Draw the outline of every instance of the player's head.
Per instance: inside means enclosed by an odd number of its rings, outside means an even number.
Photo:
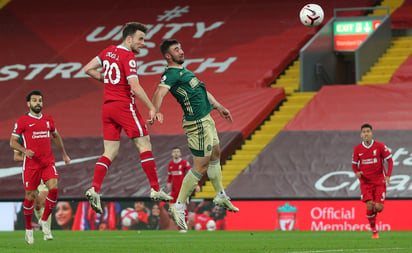
[[[178,40],[172,39],[167,39],[162,42],[160,46],[160,50],[163,56],[167,61],[169,63],[175,63],[180,65],[184,63],[184,52],[182,49],[181,45]]]
[[[370,124],[366,123],[361,126],[361,131],[360,136],[364,142],[368,142],[368,143],[372,140],[373,136],[372,126]]]
[[[123,40],[123,45],[129,48],[132,52],[137,53],[139,53],[141,48],[144,46],[144,41],[145,35],[148,29],[146,25],[139,23],[135,22],[131,22],[126,24],[123,30],[122,36]]]
[[[27,105],[30,109],[30,112],[37,114],[40,113],[43,107],[43,96],[41,92],[37,90],[32,90],[26,97]]]
[[[181,158],[182,154],[181,149],[180,147],[173,147],[172,150],[172,155],[173,159],[176,159],[174,160]]]

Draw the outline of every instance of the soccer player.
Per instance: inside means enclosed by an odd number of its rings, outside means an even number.
[[[33,244],[34,242],[32,225],[33,203],[36,197],[36,190],[42,179],[49,190],[46,199],[44,212],[39,222],[42,228],[44,241],[53,239],[49,228],[48,219],[56,204],[58,192],[58,174],[55,165],[55,161],[52,152],[50,140],[52,138],[60,151],[66,164],[70,164],[70,159],[64,147],[63,141],[56,128],[54,119],[50,116],[41,113],[43,106],[43,94],[39,91],[32,91],[26,96],[27,105],[30,110],[28,114],[19,118],[16,123],[10,139],[10,144],[11,148],[24,154],[23,169],[23,181],[25,189],[25,199],[23,204],[26,230],[25,239],[28,244]],[[22,138],[24,146],[19,143],[19,138]]]
[[[138,111],[135,102],[136,97],[142,101],[149,110],[149,118],[148,123],[152,124],[161,117],[160,113],[156,113],[156,110],[143,89],[140,84],[137,72],[137,65],[135,56],[144,45],[144,40],[147,29],[145,25],[133,22],[127,23],[122,32],[123,36],[123,42],[119,45],[112,45],[102,51],[98,56],[94,58],[85,66],[84,71],[93,78],[105,84],[104,95],[104,101],[102,112],[104,147],[104,152],[95,165],[92,187],[86,192],[86,196],[94,210],[99,213],[103,212],[100,201],[100,192],[102,183],[112,162],[118,154],[120,145],[120,133],[123,128],[130,139],[132,140],[140,154],[141,164],[149,180],[151,187],[150,197],[153,199],[160,199],[166,201],[173,199],[162,191],[159,186],[155,161],[153,157],[150,139],[145,123]],[[99,70],[103,66],[103,73]]]
[[[168,174],[167,185],[170,190],[171,188],[171,195],[174,199],[169,202],[169,209],[171,210],[176,202],[179,193],[182,185],[183,180],[187,172],[191,169],[191,164],[187,161],[182,159],[182,153],[180,147],[172,147],[172,156],[173,160],[169,162],[168,167]],[[196,187],[196,192],[200,192],[200,187],[198,183]],[[185,209],[185,217],[186,217],[185,221],[187,222],[188,211]],[[180,232],[186,232],[186,230],[181,229]],[[188,203],[189,199],[185,202]]]
[[[386,146],[385,144],[378,142],[373,139],[373,135],[372,126],[369,124],[362,124],[360,136],[362,138],[363,142],[354,147],[352,162],[352,168],[357,178],[359,178],[360,183],[361,197],[362,201],[366,203],[366,215],[373,233],[372,238],[377,239],[380,237],[376,226],[376,218],[378,213],[382,212],[386,195],[386,185],[389,184],[393,166],[392,154]],[[387,171],[385,170],[384,161],[387,161]]]
[[[184,112],[183,127],[188,138],[188,145],[193,155],[194,167],[186,174],[176,203],[171,210],[174,218],[177,223],[182,229],[187,230],[187,225],[185,221],[185,202],[195,188],[202,177],[206,172],[217,194],[213,201],[217,205],[221,206],[230,211],[236,212],[240,211],[230,201],[223,188],[220,161],[220,149],[218,136],[214,121],[210,115],[211,109],[216,109],[223,118],[228,122],[232,122],[232,117],[229,111],[215,99],[213,95],[206,90],[204,83],[199,80],[191,71],[182,66],[184,62],[184,53],[180,43],[176,40],[168,40],[162,42],[160,49],[163,56],[166,60],[168,65],[165,71],[162,75],[160,83],[153,98],[153,103],[159,112],[162,101],[169,90],[181,106]]]
[[[182,159],[182,153],[180,147],[172,147],[172,161],[169,162],[168,167],[168,173],[167,186],[171,191],[171,195],[174,199],[169,202],[171,206],[176,202],[179,193],[182,185],[183,180],[187,172],[191,169],[191,164],[187,161]],[[196,192],[200,192],[200,187],[198,184],[196,187]]]
[[[34,202],[34,212],[39,224],[44,211],[46,197],[48,193],[48,189],[46,185],[45,185],[43,181],[42,180],[39,186],[38,185],[37,191],[38,193]],[[24,154],[19,151],[15,150],[14,151],[14,158],[13,156],[14,161],[19,162],[23,162],[24,160]],[[51,218],[52,214],[49,215],[48,222],[49,228],[51,231]],[[18,141],[20,143],[19,144],[23,145],[23,141],[20,137]]]

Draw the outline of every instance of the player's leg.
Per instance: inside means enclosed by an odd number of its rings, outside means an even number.
[[[24,215],[26,232],[25,235],[25,239],[28,244],[33,244],[34,242],[32,223],[33,209],[34,201],[36,197],[37,193],[37,187],[40,183],[40,171],[36,169],[31,169],[31,170],[24,168],[23,171],[23,183],[25,190],[25,199],[23,203],[23,211]]]
[[[195,189],[198,183],[202,177],[206,172],[208,167],[210,157],[200,157],[193,155],[193,166],[191,170],[189,170],[183,180],[181,188],[176,202],[174,206],[172,206],[170,210],[172,214],[174,219],[180,228],[187,231],[186,216],[185,205],[186,201],[190,196]]]
[[[86,191],[86,197],[89,201],[92,209],[98,213],[102,213],[103,211],[100,200],[100,196],[99,193],[101,189],[101,186],[106,175],[112,162],[118,154],[120,145],[120,141],[121,125],[117,123],[113,116],[117,117],[116,116],[118,113],[118,105],[114,102],[109,103],[104,103],[102,110],[103,133],[104,145],[104,152],[102,156],[97,160],[94,170],[94,175],[93,180],[92,187]]]
[[[46,197],[48,194],[48,190],[47,186],[43,183],[42,183],[37,187],[38,194],[35,200],[34,205],[34,212],[39,224],[45,209],[45,205]],[[49,215],[48,222],[49,228],[51,228],[51,216],[53,215]]]
[[[169,201],[173,199],[172,197],[168,195],[160,188],[156,169],[156,165],[155,160],[152,153],[152,147],[149,135],[144,135],[146,136],[136,137],[132,138],[132,140],[140,154],[141,165],[149,181],[151,187],[150,196],[152,199],[157,200]]]
[[[34,208],[33,210],[36,217],[38,221],[39,222],[43,213],[44,209],[45,194],[44,193],[40,191],[40,184],[37,190],[37,195],[34,202]]]
[[[374,239],[378,239],[379,237],[378,229],[376,227],[377,214],[383,211],[383,208],[384,202],[386,198],[386,185],[384,184],[376,186],[375,185],[374,192],[374,199],[375,203],[373,205],[373,212],[375,215],[374,220],[375,218],[375,230],[373,230],[373,233],[372,238]]]
[[[205,120],[204,124],[205,144],[207,152],[205,151],[206,155],[210,155],[210,161],[208,166],[207,173],[208,177],[212,184],[217,195],[216,196],[213,201],[217,205],[222,207],[228,210],[228,211],[237,212],[240,210],[232,204],[229,197],[225,193],[222,181],[222,175],[220,161],[220,151],[219,140],[214,120],[209,116]],[[208,147],[212,147],[210,154],[208,151],[211,149]]]
[[[100,192],[102,184],[112,162],[117,156],[119,152],[120,144],[120,140],[114,140],[112,141],[108,140],[104,140],[104,152],[102,156],[98,160],[95,165],[94,171],[94,175],[92,185],[93,186],[86,191],[86,198],[88,199],[93,210],[98,213],[102,213],[103,211],[101,204],[99,192]]]
[[[25,193],[25,199],[23,203],[23,211],[24,215],[26,232],[25,235],[25,239],[28,244],[33,244],[34,242],[33,232],[32,223],[33,209],[34,201],[36,197],[37,193],[37,192],[36,188],[35,190],[26,190]]]
[[[211,159],[207,172],[207,174],[216,192],[216,196],[213,201],[215,204],[224,208],[229,211],[236,212],[240,210],[232,204],[229,197],[227,196],[223,186],[222,179],[222,175],[220,161],[220,149],[219,145],[214,145]]]
[[[52,240],[53,238],[51,233],[50,216],[56,205],[58,196],[58,174],[55,166],[52,165],[43,170],[42,178],[46,185],[49,190],[45,200],[45,206],[43,214],[40,223],[44,236],[44,240]]]
[[[373,202],[374,196],[374,188],[372,185],[361,183],[360,187],[361,191],[362,200],[366,205],[366,216],[368,220],[372,233],[376,233],[377,232],[376,227],[376,215],[374,211],[374,206]]]

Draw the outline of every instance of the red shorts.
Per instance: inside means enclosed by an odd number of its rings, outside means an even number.
[[[35,168],[25,169],[23,166],[23,183],[26,191],[31,191],[36,190],[42,179],[44,183],[45,182],[49,180],[54,178],[57,179],[59,178],[58,173],[54,164],[50,164],[50,165],[45,167],[39,168]]]
[[[104,140],[111,140],[116,141],[120,140],[120,134],[122,129],[124,129],[128,137],[131,138],[139,137],[148,135],[148,132],[145,123],[137,109],[136,105],[129,103],[121,101],[112,101],[104,104],[102,110],[103,134]]]
[[[377,203],[384,203],[384,201],[386,197],[386,184],[382,184],[378,185],[374,184],[362,184],[360,185],[361,193],[361,198],[363,202],[365,202],[369,200],[372,200]]]

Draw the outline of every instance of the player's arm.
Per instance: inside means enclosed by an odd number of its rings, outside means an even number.
[[[160,84],[162,85],[159,85],[153,97],[152,102],[157,112],[160,112],[160,108],[162,104],[163,99],[168,92],[169,90],[167,87],[167,86]],[[163,117],[162,120],[163,122]]]
[[[224,118],[226,121],[231,122],[233,121],[233,119],[231,115],[230,111],[217,101],[213,95],[209,92],[207,90],[207,94],[209,102],[212,104],[214,110],[215,109],[218,111],[222,118]]]
[[[359,156],[357,154],[356,149],[355,147],[352,157],[352,168],[357,178],[360,178],[362,176],[363,172],[359,170]]]
[[[70,163],[70,157],[68,156],[64,146],[62,138],[57,131],[52,132],[53,140],[57,146],[62,155],[64,161],[66,165]]]
[[[84,72],[93,78],[99,81],[103,82],[104,79],[103,75],[98,69],[102,67],[100,60],[99,61],[98,57],[94,57],[84,68]]]
[[[133,76],[133,77],[128,78],[128,82],[131,87],[131,89],[137,98],[139,98],[146,106],[149,110],[149,117],[148,123],[153,124],[154,120],[158,120],[161,124],[163,118],[161,114],[156,111],[155,107],[148,97],[146,93],[140,84],[139,80],[137,76]]]
[[[17,162],[22,162],[24,159],[23,153],[19,151],[15,150],[14,151],[13,160]]]
[[[33,157],[34,153],[33,151],[24,147],[19,143],[19,138],[21,137],[14,135],[12,135],[9,143],[11,148],[14,150],[22,153],[25,154],[26,157],[30,159]]]
[[[392,155],[389,150],[389,148],[384,145],[383,151],[384,161],[388,162],[387,163],[387,171],[384,179],[386,184],[389,184],[391,175],[392,174],[393,166],[393,162]]]
[[[168,167],[168,174],[167,183],[167,187],[170,191],[171,190],[172,184],[172,174],[169,168],[169,165]]]
[[[385,183],[388,184],[390,183],[390,178],[392,173],[393,167],[393,160],[391,155],[389,158],[385,158],[385,159],[387,163],[387,172],[385,178]]]

